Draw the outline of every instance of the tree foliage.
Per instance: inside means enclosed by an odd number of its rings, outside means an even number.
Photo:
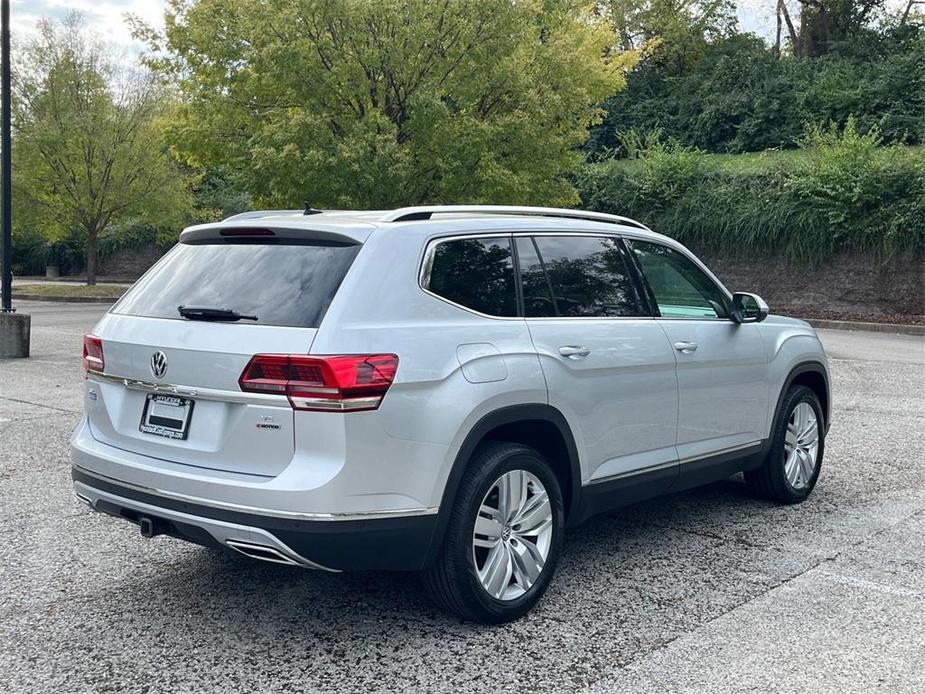
[[[606,115],[602,123],[592,128],[587,148],[595,158],[622,151],[618,134],[631,129],[642,131],[657,130],[687,145],[713,152],[742,152],[795,147],[806,123],[833,123],[844,126],[852,115],[860,132],[877,129],[884,141],[914,144],[925,141],[925,30],[912,25],[859,30],[853,40],[836,44],[826,55],[810,59],[780,56],[754,35],[740,34],[705,44],[700,55],[680,74],[655,61],[643,59],[628,76],[627,88],[604,103]]]
[[[851,39],[867,27],[872,20],[884,10],[885,0],[795,0],[799,11],[798,25],[791,19],[786,0],[778,0],[777,6],[778,20],[778,46],[780,41],[781,18],[785,19],[793,53],[799,57],[814,57],[828,53],[834,45]]]
[[[697,58],[706,44],[734,34],[738,25],[734,0],[609,0],[606,4],[616,34],[622,47],[626,50],[635,49],[647,49],[648,59],[677,72],[683,70],[692,60]]]
[[[156,48],[151,64],[179,87],[183,102],[167,123],[167,133],[177,151],[194,166],[223,166],[261,204],[293,207],[305,199],[320,207],[382,207],[421,202],[523,202],[572,205],[578,199],[566,176],[581,159],[576,150],[586,138],[587,126],[599,118],[599,103],[619,89],[632,54],[615,52],[610,28],[588,0],[526,0],[519,2],[475,0],[170,0],[162,35],[138,24],[136,31]]]
[[[587,165],[576,174],[583,205],[591,209],[633,216],[698,249],[727,253],[781,253],[798,260],[820,262],[839,250],[879,254],[900,251],[924,256],[925,244],[925,150],[896,144],[883,147],[877,132],[860,133],[851,118],[844,128],[809,126],[800,138],[801,150],[732,156],[706,154],[658,134],[632,138],[632,159],[614,159]]]
[[[27,46],[16,72],[14,103],[15,163],[16,189],[21,196],[18,224],[40,228],[50,240],[63,239],[76,232],[85,239],[87,284],[95,284],[98,238],[111,224],[134,217],[161,224],[179,221],[189,206],[186,182],[175,166],[152,123],[163,106],[163,92],[148,75],[135,70],[118,70],[105,54],[101,44],[89,36],[78,15],[71,15],[61,23],[41,22],[38,37]]]

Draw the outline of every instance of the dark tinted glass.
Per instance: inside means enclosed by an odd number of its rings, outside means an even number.
[[[713,318],[725,314],[726,297],[719,288],[699,267],[683,254],[665,246],[632,240],[631,245],[655,297],[661,315],[665,317],[690,318]]]
[[[512,257],[509,237],[462,239],[443,242],[436,246],[428,286],[432,292],[453,302],[488,315],[511,317],[517,315]]]
[[[317,327],[358,251],[359,245],[328,245],[240,244],[220,242],[201,244],[179,244],[153,269],[138,282],[113,309],[115,313],[140,316],[183,320],[178,313],[178,306],[202,306],[233,309],[239,313],[257,315],[257,324],[304,327]]]
[[[524,286],[525,303],[529,292],[534,299],[527,315],[539,316],[588,317],[621,317],[645,315],[617,239],[606,237],[568,236],[537,236],[534,240],[537,252],[520,255]],[[541,285],[544,281],[552,289],[552,301],[544,307],[543,294]],[[519,240],[518,253],[526,246],[526,240]]]
[[[515,239],[521,271],[525,316],[530,317],[548,317],[557,315],[556,305],[553,299],[549,278],[539,259],[534,240],[527,237],[519,237]]]

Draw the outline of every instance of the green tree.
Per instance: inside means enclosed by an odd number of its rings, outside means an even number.
[[[136,22],[136,34],[150,41],[155,51],[150,63],[181,91],[182,104],[167,122],[167,132],[177,151],[192,165],[225,168],[261,204],[293,206],[304,200],[326,207],[380,207],[423,202],[503,202],[575,204],[578,197],[566,177],[580,159],[587,126],[600,117],[599,102],[622,87],[624,71],[633,55],[615,51],[613,33],[592,0],[378,0],[169,0],[163,34]]]
[[[737,26],[735,3],[731,0],[610,0],[602,5],[609,14],[620,45],[624,50],[645,49],[647,60],[656,61],[674,71],[679,72],[700,55],[707,43],[733,34]]]
[[[178,169],[154,125],[165,104],[163,89],[150,75],[109,59],[101,42],[89,36],[78,14],[73,14],[60,23],[40,22],[38,36],[26,47],[16,71],[14,127],[17,183],[37,216],[31,222],[43,230],[48,240],[58,240],[78,231],[85,241],[87,284],[96,284],[99,235],[117,221],[133,218],[159,225],[181,221],[190,209],[189,183]]]
[[[777,19],[777,51],[780,52],[781,20],[785,20],[788,34],[794,54],[799,57],[814,57],[828,53],[835,44],[852,39],[864,30],[884,10],[885,0],[796,0],[799,11],[799,20],[798,27],[794,26],[786,0],[778,0],[776,5]],[[903,17],[903,23],[913,5],[910,1]]]

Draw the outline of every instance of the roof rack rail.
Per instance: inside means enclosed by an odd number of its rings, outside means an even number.
[[[597,212],[569,209],[522,206],[472,205],[452,205],[438,206],[420,206],[400,208],[387,213],[378,221],[385,223],[426,220],[437,214],[474,214],[552,217],[558,218],[581,219],[606,223],[619,224],[649,230],[644,224],[626,217]]]

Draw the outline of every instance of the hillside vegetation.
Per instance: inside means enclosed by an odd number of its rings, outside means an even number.
[[[653,133],[642,138],[631,133],[622,140],[629,157],[586,164],[575,176],[584,207],[635,217],[657,230],[699,248],[721,250],[735,256],[747,252],[782,253],[796,261],[819,262],[840,250],[878,253],[909,252],[921,257],[925,252],[925,148],[882,144],[876,130],[861,135],[851,118],[843,130],[810,127],[800,139],[801,150],[733,155],[708,154]]]

